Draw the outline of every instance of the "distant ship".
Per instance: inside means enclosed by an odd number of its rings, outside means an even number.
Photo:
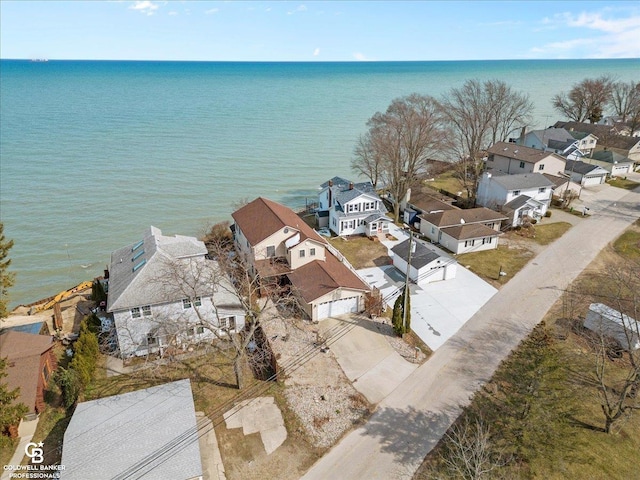
[[[48,62],[48,59],[46,58],[34,58],[36,59],[31,59],[31,62]]]

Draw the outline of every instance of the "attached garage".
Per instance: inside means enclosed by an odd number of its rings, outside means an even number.
[[[347,298],[320,303],[317,307],[316,319],[319,320],[330,317],[351,313],[357,313],[359,306],[359,297],[350,297]]]
[[[571,180],[585,187],[599,185],[604,183],[609,173],[608,171],[594,164],[586,163],[582,161],[577,161],[567,160],[565,169],[565,173],[570,174]]]

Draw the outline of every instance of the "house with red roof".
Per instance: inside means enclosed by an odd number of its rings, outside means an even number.
[[[370,289],[341,255],[289,208],[268,199],[259,197],[231,214],[234,220],[234,241],[237,249],[245,258],[253,274],[263,279],[276,277],[280,280],[290,284],[292,293],[296,296],[303,310],[314,321],[333,316],[364,310],[364,296]]]

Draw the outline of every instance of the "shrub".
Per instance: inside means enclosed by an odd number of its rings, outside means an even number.
[[[544,216],[548,218],[550,218],[552,216],[552,212],[549,210],[546,211]]]
[[[56,378],[57,383],[61,390],[64,407],[68,409],[75,404],[79,396],[81,389],[81,385],[79,376],[76,370],[69,368],[68,369],[60,368]]]

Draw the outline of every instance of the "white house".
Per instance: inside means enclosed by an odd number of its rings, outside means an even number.
[[[609,172],[603,168],[597,165],[583,162],[584,161],[576,161],[568,160],[567,163],[565,173],[570,175],[571,180],[585,187],[603,184],[605,182]]]
[[[189,378],[140,390],[79,403],[75,409],[64,435],[61,461],[65,468],[59,472],[62,480],[75,480],[120,478],[191,480],[203,480],[203,461],[198,439],[204,432],[197,418]]]
[[[404,275],[406,275],[409,249],[410,242],[412,247],[411,258],[411,266],[409,272],[409,276],[410,280],[417,284],[421,285],[438,281],[451,279],[455,278],[457,267],[457,262],[452,258],[443,256],[439,254],[433,249],[414,239],[412,242],[406,240],[396,245],[392,249],[394,266]]]
[[[340,236],[363,234],[370,236],[388,232],[388,228],[391,221],[386,215],[387,210],[370,182],[355,183],[340,177],[335,177],[321,185],[321,190],[318,196],[318,203],[317,218],[319,227],[328,227],[335,233]]]
[[[614,151],[606,150],[601,150],[593,153],[589,158],[585,158],[584,161],[601,167],[608,171],[611,177],[623,176],[634,171],[633,170],[634,162],[629,158]]]
[[[262,278],[275,277],[286,283],[286,278],[291,285],[291,291],[296,296],[301,307],[312,320],[318,320],[336,315],[364,310],[364,296],[370,289],[351,268],[341,255],[290,209],[273,201],[260,197],[234,212],[234,239],[237,247],[244,255],[252,266],[254,273]]]
[[[243,328],[245,314],[228,278],[219,271],[217,262],[206,258],[207,250],[203,242],[191,237],[177,235],[172,237],[162,235],[160,230],[152,226],[137,243],[124,247],[112,253],[109,271],[107,310],[113,314],[120,352],[123,357],[142,356],[152,353],[163,353],[167,347],[187,347]]]
[[[552,152],[566,157],[572,146],[579,151],[581,156],[589,155],[596,147],[598,138],[594,135],[589,133],[582,133],[574,131],[569,131],[563,128],[552,127],[542,130],[536,130],[528,132],[524,137],[520,137],[517,141],[518,144],[536,149]]]
[[[602,149],[606,148],[626,157],[637,163],[640,163],[640,137],[619,134],[619,130],[617,126],[611,126],[594,124],[577,122],[556,122],[555,127],[564,128],[570,132],[579,132],[584,135],[591,134],[598,136],[598,149]]]
[[[420,215],[420,233],[426,236],[430,241],[440,244],[455,254],[497,248],[499,235],[501,235],[500,228],[503,221],[507,220],[507,216],[484,207],[479,207],[470,209],[450,209]]]
[[[487,169],[493,173],[498,174],[550,173],[555,175],[564,171],[565,165],[565,159],[559,155],[542,150],[528,147],[512,143],[502,142],[498,142],[488,149],[488,153],[486,165]]]
[[[509,223],[513,226],[519,225],[524,217],[539,219],[546,213],[551,201],[554,184],[541,173],[532,173],[512,175],[495,175],[486,171],[479,180],[477,192],[477,203],[488,208],[503,212],[509,217]]]
[[[632,351],[640,349],[640,323],[634,319],[606,305],[599,303],[593,303],[590,306],[584,321],[584,327],[597,333],[615,339],[623,349]]]

